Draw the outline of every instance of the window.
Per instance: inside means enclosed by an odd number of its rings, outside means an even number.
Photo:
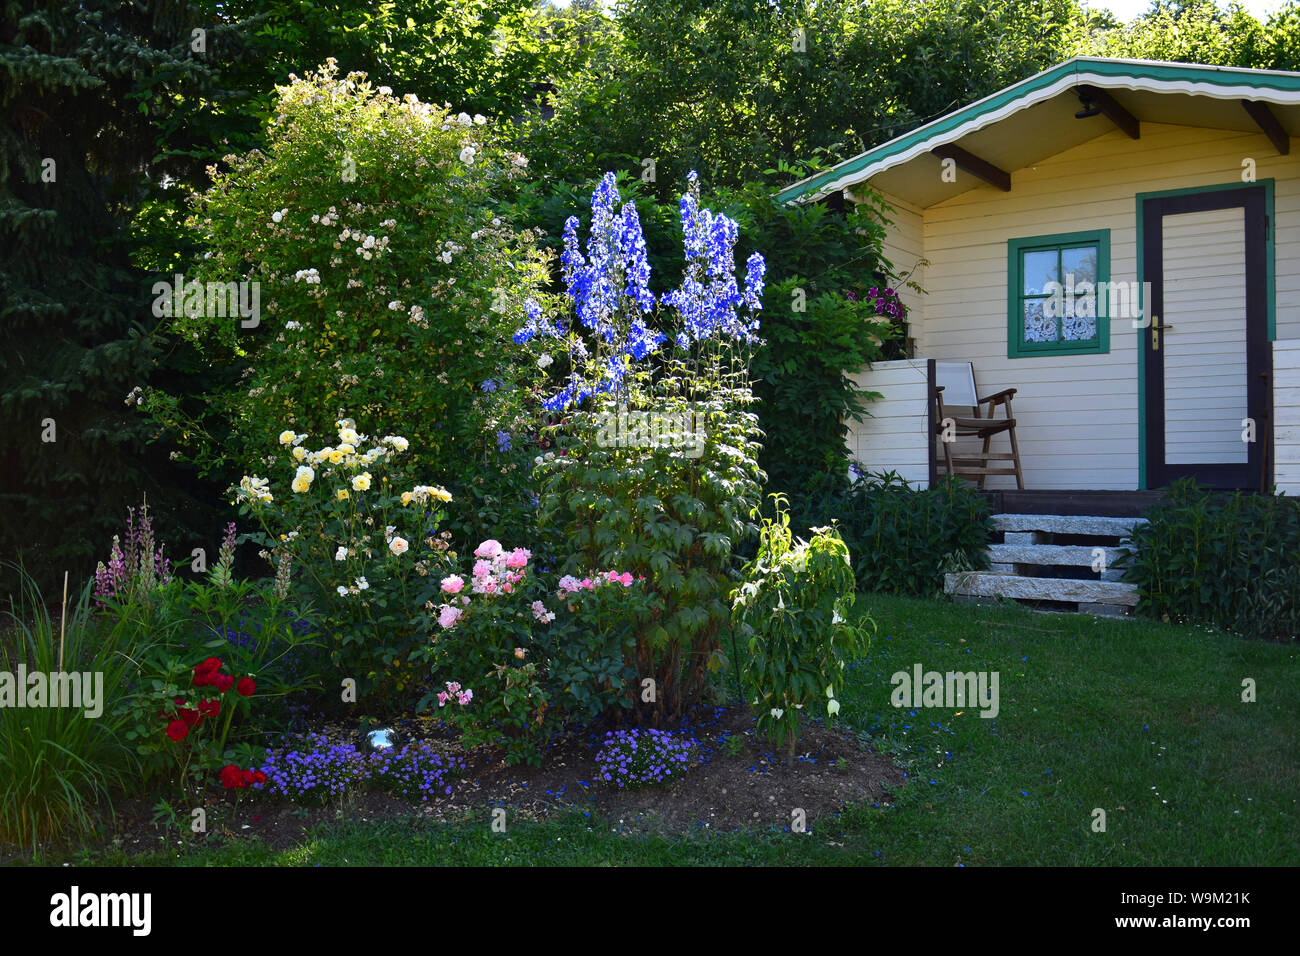
[[[1008,356],[1013,358],[1046,355],[1105,353],[1109,351],[1106,285],[1109,281],[1109,229],[1010,240],[1008,244]]]

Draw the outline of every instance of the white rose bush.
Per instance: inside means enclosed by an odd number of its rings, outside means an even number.
[[[420,679],[412,653],[426,643],[419,609],[435,596],[451,559],[447,532],[439,530],[450,495],[442,486],[414,483],[411,466],[411,441],[400,435],[373,437],[358,432],[352,418],[335,421],[336,442],[317,446],[309,443],[310,435],[287,429],[278,434],[282,462],[272,468],[270,479],[246,475],[234,491],[240,510],[261,524],[262,534],[248,536],[290,559],[298,595],[315,610],[326,645],[332,676],[356,679],[360,693],[403,695]]]
[[[509,404],[518,401],[517,383],[537,378],[510,346],[510,335],[524,316],[524,301],[542,295],[547,265],[531,231],[518,231],[499,215],[523,172],[498,144],[493,123],[371,86],[363,74],[340,75],[332,63],[281,88],[264,149],[231,156],[209,169],[213,184],[193,199],[188,228],[202,250],[181,283],[257,283],[261,313],[246,319],[183,297],[178,309],[162,303],[171,330],[209,371],[203,401],[183,402],[152,387],[141,392],[146,407],[199,472],[231,480],[232,456],[242,472],[261,477],[284,429],[324,437],[343,414],[355,414],[378,435],[400,433],[428,480],[447,484],[489,473],[499,454],[498,430],[513,428]],[[472,516],[475,503],[458,495],[457,506]],[[313,481],[303,470],[299,485]]]

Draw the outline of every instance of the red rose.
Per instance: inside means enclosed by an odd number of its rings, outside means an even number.
[[[264,784],[267,780],[266,774],[259,770],[252,771],[253,778],[253,782],[259,784]]]
[[[222,674],[216,674],[213,679],[213,683],[219,692],[223,693],[229,690],[234,683],[234,679],[232,675]]]
[[[196,670],[202,670],[208,672],[214,672],[220,669],[222,663],[217,657],[209,657],[200,664],[196,666]]]
[[[253,771],[246,769],[241,772],[241,780],[242,786],[246,787],[254,783],[256,779]]]
[[[243,788],[245,785],[240,768],[232,764],[222,768],[220,772],[220,779],[222,786],[226,789]]]
[[[236,688],[239,695],[247,697],[251,696],[255,693],[256,687],[255,681],[248,676],[239,680]]]
[[[194,709],[188,708],[181,708],[178,713],[178,718],[189,727],[194,727],[202,718],[202,714]]]
[[[202,687],[209,686],[213,684],[212,676],[210,672],[200,671],[196,669],[193,680],[193,687]]]
[[[220,712],[220,701],[216,699],[204,699],[199,702],[198,707],[199,712],[205,717],[212,718],[216,718]]]
[[[188,735],[189,727],[183,720],[173,720],[168,726],[166,732],[169,737],[174,741],[178,742],[184,739]]]

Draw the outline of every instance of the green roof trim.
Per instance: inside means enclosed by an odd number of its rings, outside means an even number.
[[[1103,88],[1208,95],[1227,99],[1241,97],[1283,104],[1300,104],[1300,73],[1136,60],[1076,57],[964,107],[777,192],[778,200],[784,202],[804,201],[861,181],[874,173],[912,158],[908,153],[946,143],[1081,83]]]

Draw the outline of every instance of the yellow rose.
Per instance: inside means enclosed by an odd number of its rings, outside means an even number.
[[[411,504],[412,496],[411,492],[403,492],[401,495],[401,502],[403,505],[407,505]]]
[[[350,455],[355,453],[355,447],[351,444],[345,442],[338,447],[339,452],[346,455]]]
[[[364,472],[354,477],[351,482],[353,490],[362,491],[369,490],[371,483],[371,477],[368,472]]]
[[[302,493],[307,491],[310,487],[310,481],[302,477],[296,477],[293,481],[291,485],[292,490],[297,493]]]
[[[285,446],[288,446],[292,444],[295,438],[295,433],[289,429],[279,434],[279,443]]]
[[[294,459],[301,462],[307,457],[307,450],[300,446],[295,446],[292,451],[292,455]]]
[[[331,450],[327,456],[329,460],[332,464],[337,464],[341,462],[344,456],[342,451],[338,450]]]
[[[340,439],[343,443],[350,444],[355,444],[358,440],[358,434],[351,428],[346,426],[339,429],[339,435]]]
[[[346,500],[351,496],[347,489],[339,489],[336,495],[336,499],[340,501]]]
[[[439,501],[448,502],[452,500],[450,493],[440,486],[434,488],[430,491],[430,495]]]

